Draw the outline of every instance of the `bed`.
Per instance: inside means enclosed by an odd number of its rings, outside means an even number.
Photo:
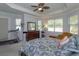
[[[71,55],[79,56],[79,36],[78,35],[74,35],[69,38],[70,40],[68,43],[63,46],[61,47],[63,48],[57,48],[57,41],[56,40],[58,39],[46,37],[45,38],[41,38],[33,40],[30,41],[26,43],[24,47],[20,50],[20,55],[26,56],[24,55],[29,56],[73,56]]]

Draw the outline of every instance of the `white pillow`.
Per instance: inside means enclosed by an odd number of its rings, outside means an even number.
[[[60,45],[63,46],[63,45],[68,43],[69,41],[69,39],[66,35],[61,42],[60,40]]]

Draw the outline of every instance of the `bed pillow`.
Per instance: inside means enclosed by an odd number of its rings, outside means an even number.
[[[63,40],[60,41],[60,45],[62,45],[62,46],[70,41],[69,40],[69,39],[66,35],[63,39]]]
[[[69,42],[69,40],[68,36],[66,36],[61,40],[59,40],[58,44],[58,48],[62,48],[61,47]]]

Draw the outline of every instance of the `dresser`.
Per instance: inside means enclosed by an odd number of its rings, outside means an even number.
[[[29,41],[40,37],[40,32],[38,31],[30,31],[26,32],[22,32],[26,35],[26,41]],[[42,37],[44,37],[44,35],[42,33]],[[45,32],[41,32],[43,33]]]

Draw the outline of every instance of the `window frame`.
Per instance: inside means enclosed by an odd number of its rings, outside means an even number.
[[[70,26],[76,26],[78,31],[79,29],[78,28],[78,24],[79,20],[78,19],[78,15],[72,15],[71,17],[70,15],[69,21],[70,29],[69,27],[69,32],[73,34],[78,34],[78,32],[76,33],[72,33],[70,28],[72,27]],[[70,23],[71,21],[70,22],[72,16],[73,17],[74,16],[77,16],[77,23],[72,24]]]
[[[15,20],[16,24],[16,29],[22,30],[21,29],[21,19],[20,18],[16,18],[16,22]],[[20,20],[20,24],[17,24],[17,20],[19,19]]]
[[[42,30],[43,30],[43,22],[40,20],[38,20],[37,23],[37,30]],[[40,23],[40,29],[39,28],[39,21]]]
[[[53,27],[52,25],[53,30],[52,28],[53,32],[52,30],[53,33],[55,31],[55,27],[54,23],[55,25],[54,19],[50,20],[53,21]],[[49,32],[49,28],[48,26],[48,30]],[[48,22],[49,23],[49,19]],[[49,26],[49,24],[47,25]],[[50,26],[50,28],[51,28],[51,27]]]
[[[50,19],[54,21],[54,28],[53,26],[54,30],[51,32],[63,32],[63,18],[59,18],[55,19]],[[56,27],[57,29],[56,24],[55,20],[62,20],[62,31],[56,31]],[[48,19],[48,21],[49,21],[49,20]],[[48,31],[49,31],[49,30],[48,29]]]

